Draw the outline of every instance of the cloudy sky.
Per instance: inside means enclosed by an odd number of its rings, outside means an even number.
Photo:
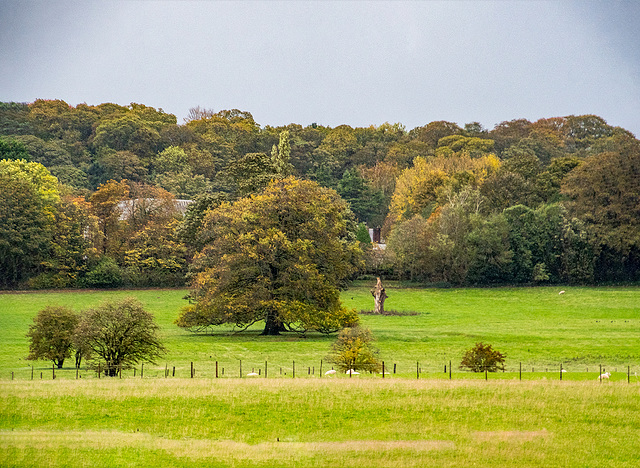
[[[63,99],[71,105],[138,102],[174,113],[180,123],[192,106],[217,110],[235,108],[250,111],[261,126],[287,123],[364,126],[400,122],[410,129],[438,119],[461,124],[479,120],[487,129],[504,120],[586,114],[599,114],[611,125],[622,126],[640,137],[640,1],[376,1],[249,1],[24,1],[0,0],[0,101],[30,102],[38,98]]]

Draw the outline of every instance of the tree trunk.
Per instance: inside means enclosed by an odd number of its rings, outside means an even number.
[[[54,360],[54,364],[55,363],[57,368],[62,370],[64,359],[56,359],[58,360]]]
[[[374,297],[375,305],[374,310],[374,314],[384,314],[384,302],[387,297],[385,289],[382,285],[380,278],[378,276],[376,287],[370,291]]]
[[[280,335],[280,331],[285,331],[284,325],[277,319],[277,315],[275,311],[269,311],[265,319],[265,327],[261,335]]]

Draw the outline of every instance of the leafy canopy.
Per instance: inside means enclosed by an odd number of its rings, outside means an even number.
[[[117,302],[106,302],[98,307],[85,311],[78,325],[74,338],[75,347],[91,361],[94,367],[100,366],[108,376],[115,376],[119,369],[126,369],[141,361],[153,362],[157,358],[163,355],[166,351],[158,336],[159,326],[155,323],[154,316],[143,308],[142,304],[130,297]]]

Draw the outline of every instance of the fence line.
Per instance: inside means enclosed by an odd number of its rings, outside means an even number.
[[[499,373],[507,375],[495,378],[516,378],[520,380],[536,380],[536,374],[541,379],[565,381],[588,380],[592,378],[601,382],[613,379],[620,382],[622,373],[627,383],[640,383],[640,366],[634,365],[569,365],[562,363],[555,365],[534,365],[518,362],[517,366],[509,366]],[[427,378],[472,379],[482,378],[481,374],[464,371],[453,371],[453,364],[450,360],[443,365],[423,363],[417,360],[413,372],[409,366],[402,367],[394,361],[392,373],[386,371],[391,369],[391,365],[383,362],[383,372],[374,375],[383,379],[387,375],[399,378],[411,378],[412,371],[415,379]],[[145,363],[141,363],[139,367],[124,368],[120,365],[115,367],[105,367],[100,363],[95,367],[57,369],[53,363],[49,374],[52,381],[62,378],[78,380],[111,376],[121,379],[135,377],[139,374],[139,378],[145,379]],[[327,376],[323,370],[325,366],[322,360],[311,365],[300,366],[300,362],[292,361],[290,366],[279,366],[279,372],[269,373],[269,363],[266,359],[263,364],[251,368],[251,373],[243,374],[243,360],[238,360],[236,364],[240,378],[322,378]],[[225,374],[225,367],[217,360],[208,367],[200,361],[201,368],[196,369],[196,363],[192,361],[185,365],[179,366],[172,365],[171,370],[168,361],[163,367],[151,368],[147,367],[146,378],[195,378],[197,373],[200,378],[234,378],[229,374]],[[26,368],[10,371],[0,376],[0,380],[33,380],[35,375],[35,365]],[[491,380],[492,372],[483,372],[485,380]],[[45,380],[44,373],[41,367],[40,379]],[[298,372],[306,367],[308,372]],[[336,373],[330,369],[331,374]]]

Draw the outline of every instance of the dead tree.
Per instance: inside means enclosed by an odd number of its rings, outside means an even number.
[[[377,278],[377,283],[374,289],[371,290],[372,296],[374,297],[375,305],[374,310],[374,314],[380,314],[380,315],[384,314],[384,302],[387,297],[385,289],[382,285],[380,278]]]

